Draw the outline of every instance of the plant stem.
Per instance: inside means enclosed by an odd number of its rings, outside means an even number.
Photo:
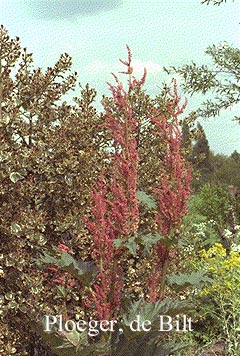
[[[167,249],[165,255],[165,256],[162,272],[162,278],[161,278],[159,294],[160,299],[162,299],[164,292],[166,282],[167,268],[168,270],[169,260],[169,249]]]

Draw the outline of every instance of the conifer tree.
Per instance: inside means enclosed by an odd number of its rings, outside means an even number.
[[[197,126],[198,134],[198,138],[195,143],[192,150],[191,157],[190,159],[193,164],[194,169],[198,171],[200,176],[199,179],[199,183],[196,185],[202,184],[208,181],[212,172],[212,167],[210,161],[210,150],[208,141],[202,125],[198,122]]]
[[[182,139],[181,148],[186,159],[190,162],[191,162],[191,155],[193,147],[192,141],[193,141],[195,133],[194,134],[190,128],[190,125],[188,121],[188,118],[185,118],[182,122],[181,126],[182,128]],[[196,131],[196,129],[193,130]]]

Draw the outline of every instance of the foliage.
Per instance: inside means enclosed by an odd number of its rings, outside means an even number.
[[[219,223],[208,217],[207,210],[209,203],[202,198],[202,203],[205,208],[204,215],[200,215],[198,210],[195,210],[194,201],[199,195],[194,195],[189,203],[189,213],[184,219],[180,232],[181,237],[179,241],[180,262],[179,267],[181,274],[168,275],[169,283],[173,282],[172,287],[181,295],[181,299],[190,301],[195,305],[196,309],[191,315],[194,321],[193,325],[194,331],[185,337],[179,336],[181,340],[191,342],[196,345],[196,355],[200,355],[205,349],[218,351],[222,354],[237,355],[239,346],[238,335],[239,312],[237,310],[240,300],[238,292],[234,293],[239,284],[239,227],[237,224],[233,232],[229,227],[230,225],[228,221],[219,229]]]
[[[210,180],[212,173],[212,168],[210,158],[210,151],[209,144],[204,131],[203,128],[200,123],[199,124],[198,122],[197,127],[198,136],[192,148],[191,155],[190,153],[189,160],[193,163],[193,167],[195,171],[198,175],[198,179],[193,182],[193,186],[196,190],[202,185]]]
[[[165,300],[167,301],[147,304],[139,308],[139,302],[134,305],[130,306],[129,311],[127,315],[123,314],[123,322],[120,324],[123,331],[120,335],[115,345],[113,345],[113,356],[122,356],[126,351],[129,356],[136,356],[140,354],[146,356],[156,356],[154,355],[165,356],[170,355],[174,352],[178,352],[188,347],[188,344],[184,343],[180,343],[176,344],[167,337],[167,333],[164,333],[164,338],[159,335],[159,315],[176,315],[190,309],[191,306],[184,303]],[[140,323],[147,320],[151,323],[151,330],[147,332],[142,330],[138,331],[133,331],[129,328],[129,324],[134,320],[136,320],[136,315],[139,316]]]
[[[192,209],[196,212],[206,217],[208,221],[215,221],[217,227],[220,233],[221,228],[227,227],[229,220],[229,211],[231,203],[229,195],[223,187],[219,186],[212,185],[208,183],[203,186],[198,194],[193,197],[190,204]]]
[[[213,3],[213,5],[218,5],[218,6],[223,3],[225,2],[226,4],[227,0],[202,0],[202,4],[205,4],[210,5],[208,4]],[[235,1],[233,0],[232,0],[233,2]]]
[[[71,105],[64,101],[65,95],[76,89],[77,73],[71,73],[71,58],[65,53],[51,69],[34,68],[32,55],[22,48],[19,39],[10,39],[6,29],[1,26],[0,33],[0,165],[1,235],[0,302],[1,352],[6,354],[51,356],[52,352],[41,340],[51,345],[55,355],[133,355],[152,356],[177,355],[188,347],[185,343],[176,342],[175,337],[166,333],[160,334],[157,325],[160,313],[172,316],[190,311],[193,306],[189,301],[195,297],[194,291],[206,285],[202,291],[213,298],[213,278],[238,264],[238,245],[234,245],[229,255],[224,256],[224,265],[219,264],[215,274],[209,263],[205,269],[197,253],[204,247],[209,254],[213,244],[224,236],[237,244],[238,230],[229,230],[233,223],[228,214],[233,202],[224,188],[207,184],[187,203],[190,193],[191,167],[185,154],[192,138],[191,127],[180,130],[182,114],[187,102],[182,105],[175,80],[172,89],[164,88],[158,97],[151,99],[142,88],[146,78],[146,71],[140,81],[132,74],[132,56],[129,47],[127,61],[120,61],[126,66],[127,88],[114,74],[115,84],[109,84],[111,95],[102,99],[104,111],[99,114],[94,107],[96,92],[87,85]],[[94,316],[99,323],[103,319],[115,319],[119,325],[115,332],[101,332],[92,338],[85,332],[51,330],[44,333],[41,320],[43,315],[63,315],[64,321],[68,319],[89,321]],[[138,315],[143,320],[151,320],[152,327],[150,332],[132,331],[129,324]],[[236,152],[229,162],[237,167],[239,158]],[[239,317],[234,308],[230,318]],[[233,283],[229,272],[230,281],[224,278],[222,283]],[[193,115],[183,122],[191,124]],[[192,262],[195,270],[188,268]],[[199,165],[200,153],[196,160]],[[186,216],[189,206],[191,213]],[[227,313],[225,321],[230,320]],[[204,258],[210,260],[210,255]],[[41,334],[41,339],[35,333]]]
[[[128,262],[129,257],[137,255],[138,259],[150,250],[155,250],[155,260],[153,266],[149,265],[146,288],[146,280],[143,275],[140,282],[140,292],[153,303],[163,297],[167,267],[168,256],[172,245],[176,244],[175,229],[181,221],[187,210],[186,201],[190,193],[191,170],[181,153],[181,134],[178,122],[178,117],[182,112],[184,108],[179,105],[180,101],[175,82],[173,93],[167,89],[169,100],[167,107],[168,111],[162,115],[151,102],[148,109],[148,125],[151,129],[153,137],[161,137],[161,152],[158,147],[153,146],[160,161],[161,165],[156,175],[157,179],[151,191],[151,195],[141,190],[137,191],[138,165],[141,173],[141,150],[138,151],[142,133],[144,134],[146,125],[141,129],[142,122],[138,119],[133,110],[134,104],[132,92],[138,92],[145,80],[145,76],[139,81],[132,76],[131,63],[131,53],[128,47],[128,60],[122,63],[128,68],[125,74],[129,75],[128,90],[123,89],[123,85],[115,75],[116,86],[110,85],[112,99],[104,99],[103,104],[105,110],[101,127],[105,128],[111,143],[112,153],[106,151],[107,163],[101,173],[91,194],[92,199],[91,214],[86,218],[87,226],[92,238],[91,255],[97,267],[98,273],[92,286],[83,291],[86,312],[85,316],[94,315],[97,320],[104,320],[115,319],[123,321],[125,317],[119,313],[123,298],[127,296],[131,302],[132,296],[127,293],[129,288],[124,275],[128,273],[131,266]],[[149,234],[145,234],[140,227],[141,220],[140,209],[140,203],[144,208],[143,213],[153,214],[156,225],[150,242],[145,241]],[[152,352],[169,355],[176,348],[176,344],[164,350],[163,341],[159,341],[159,346],[154,343],[153,335],[149,334],[147,338],[153,342],[152,347],[146,347],[146,356]],[[103,333],[99,336],[101,341],[108,342],[108,335]],[[145,338],[138,334],[138,341],[145,344]],[[157,276],[161,278],[160,295]],[[164,237],[155,233],[156,229],[163,233]],[[150,309],[156,304],[149,304]],[[165,248],[166,254],[161,254]],[[129,351],[131,346],[127,341]],[[161,263],[157,264],[159,258]]]
[[[238,287],[240,283],[240,245],[232,245],[229,254],[227,251],[221,244],[215,243],[210,249],[200,251],[200,261],[198,268],[203,269],[214,279],[213,285],[207,286],[200,291],[201,296],[207,296],[215,306],[214,310],[207,304],[203,309],[206,317],[211,317],[217,325],[220,325],[221,332],[220,337],[224,339],[226,346],[227,355],[236,355],[240,347],[239,329],[240,321],[240,295]]]
[[[239,282],[240,274],[239,276],[240,268],[240,259],[239,252],[237,248],[229,253],[228,256],[226,249],[219,243],[215,243],[210,249],[201,251],[200,256],[202,261],[205,265],[205,269],[211,273],[215,279],[215,283],[211,287],[203,289],[202,294],[209,294],[213,292],[222,293],[226,295],[231,296]]]
[[[213,171],[211,175],[210,180],[213,184],[220,184],[224,185],[229,186],[231,185],[236,187],[240,187],[240,181],[238,171],[239,173],[240,165],[240,161],[236,156],[235,158],[234,153],[229,157],[222,155],[218,155],[220,154],[213,156],[213,154],[210,158],[211,164],[213,168]],[[235,154],[237,154],[238,156],[238,154],[235,150]]]
[[[153,197],[151,196],[150,196],[143,191],[137,191],[137,195],[138,199],[140,202],[142,204],[146,206],[147,206],[148,209],[153,209],[157,207],[156,202],[155,202]]]
[[[178,292],[179,291],[184,290],[188,287],[190,286],[195,288],[199,287],[204,283],[211,282],[212,280],[208,277],[206,276],[206,272],[202,271],[199,271],[195,272],[191,272],[190,274],[186,274],[180,273],[182,274],[176,274],[168,275],[167,278],[168,284]]]
[[[63,97],[76,87],[77,73],[71,73],[71,57],[64,53],[55,65],[44,70],[40,68],[35,69],[32,54],[21,48],[19,38],[11,39],[3,25],[1,29],[0,94],[0,127],[1,149],[0,153],[1,175],[1,259],[1,289],[2,301],[1,322],[4,342],[2,352],[7,352],[11,349],[20,356],[35,353],[37,338],[30,322],[44,313],[52,313],[88,316],[94,306],[87,310],[86,300],[96,287],[90,288],[89,283],[95,273],[95,266],[85,260],[94,259],[97,266],[98,278],[101,271],[101,263],[96,257],[101,249],[97,247],[97,240],[91,237],[84,227],[86,220],[93,237],[94,210],[97,206],[97,198],[105,199],[109,210],[112,205],[111,221],[116,223],[111,228],[116,238],[126,238],[125,247],[112,247],[122,258],[122,267],[126,276],[125,287],[133,299],[134,289],[130,275],[133,264],[137,265],[132,257],[134,252],[134,236],[140,224],[144,232],[140,237],[140,246],[137,258],[145,261],[160,239],[156,232],[155,209],[153,192],[168,170],[168,182],[171,186],[171,168],[163,158],[168,151],[171,159],[176,154],[179,162],[176,171],[178,182],[184,190],[188,182],[181,182],[181,171],[185,174],[184,167],[185,162],[178,150],[181,138],[178,126],[179,102],[175,85],[174,94],[166,89],[168,106],[163,111],[169,114],[162,117],[169,130],[169,137],[160,122],[160,109],[141,89],[146,75],[139,81],[131,74],[131,52],[126,63],[129,87],[127,92],[115,76],[117,86],[111,86],[112,98],[103,98],[105,113],[99,115],[94,107],[96,92],[87,85],[81,89],[81,95],[70,106]],[[33,261],[40,259],[50,267],[42,273]],[[146,280],[152,272],[152,267],[149,263],[142,278]],[[127,202],[126,209],[116,218],[120,204]],[[52,245],[57,245],[65,248],[59,253],[52,252]],[[137,198],[136,169],[138,169],[138,188],[141,193]],[[187,190],[181,201],[185,209],[184,201],[188,194]],[[101,195],[106,187],[109,188],[107,196]],[[146,295],[147,291],[144,284],[140,292]],[[94,190],[96,180],[102,189]],[[152,238],[146,241],[148,235],[153,227]],[[174,224],[183,218],[175,215]],[[104,272],[112,270],[109,265],[104,267]],[[84,288],[85,299],[78,292]],[[39,350],[49,353],[42,345]],[[124,136],[129,128],[133,125],[128,135]],[[159,198],[161,193],[156,191],[155,195]],[[119,290],[112,285],[115,294]],[[81,280],[76,284],[74,277]],[[109,154],[109,147],[115,150]],[[100,228],[97,220],[96,231]],[[151,201],[153,210],[148,206]],[[27,339],[31,334],[31,342]]]
[[[190,63],[178,68],[172,67],[174,71],[182,76],[183,80],[183,90],[191,95],[198,92],[203,94],[210,93],[215,98],[209,99],[203,103],[199,110],[196,112],[203,117],[218,116],[221,110],[226,109],[238,104],[240,96],[240,88],[238,84],[240,77],[239,67],[240,57],[240,49],[232,47],[224,41],[222,44],[209,46],[206,50],[206,54],[209,55],[213,63],[212,67],[205,65],[199,66],[194,62]]]
[[[144,356],[167,356],[173,353],[187,348],[189,345],[182,343],[176,344],[167,338],[165,333],[164,339],[159,336],[159,315],[165,315],[174,316],[178,314],[183,314],[193,307],[190,304],[182,301],[166,300],[153,303],[145,303],[140,300],[127,306],[128,310],[121,313],[122,317],[117,326],[111,338],[108,334],[104,341],[92,340],[88,338],[87,332],[82,332],[72,331],[68,332],[64,331],[59,332],[53,328],[50,332],[43,332],[40,326],[39,331],[47,342],[50,343],[56,354],[60,356],[71,355],[75,355],[79,356],[86,355],[98,355],[99,353],[110,354],[114,356],[122,356],[125,352],[130,356],[139,355],[139,351]],[[140,327],[136,332],[131,324],[137,319],[140,325],[147,320],[151,323],[151,329],[147,332]]]
[[[189,126],[190,126],[187,119],[184,119],[182,125],[182,148],[185,153],[187,157],[188,158],[192,150],[192,140],[190,128]]]
[[[62,55],[55,65],[46,69],[34,68],[32,54],[21,48],[19,37],[11,40],[6,29],[0,26],[0,163],[1,239],[0,243],[1,257],[1,280],[0,293],[3,297],[1,313],[2,353],[8,353],[11,348],[20,356],[35,353],[34,344],[38,342],[29,328],[29,319],[35,319],[40,311],[47,312],[52,308],[52,301],[57,295],[57,290],[50,287],[45,275],[33,264],[33,258],[39,257],[42,250],[63,241],[67,244],[77,245],[83,222],[83,216],[88,210],[90,198],[89,188],[102,166],[101,153],[102,136],[98,135],[98,126],[101,120],[93,105],[96,92],[88,86],[81,91],[81,95],[74,105],[68,105],[64,100],[64,95],[76,87],[76,73],[71,73],[71,58],[66,54]],[[86,259],[88,241],[86,236],[78,253],[81,259]],[[76,306],[76,287],[68,292],[70,298],[68,302],[74,310]],[[61,310],[60,301],[55,299],[55,309]],[[43,356],[47,352],[44,347],[40,348]],[[11,293],[11,300],[7,297]],[[90,137],[95,137],[94,142]]]
[[[72,276],[80,281],[84,285],[90,285],[94,278],[97,273],[97,269],[93,262],[81,261],[77,261],[68,253],[64,252],[55,256],[54,255],[50,255],[46,253],[41,257],[37,259],[37,263],[42,263],[51,266],[55,266],[59,269],[64,271],[68,273]]]

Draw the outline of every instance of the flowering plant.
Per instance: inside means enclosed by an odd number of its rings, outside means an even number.
[[[110,332],[102,332],[96,338],[97,344],[91,345],[92,339],[84,352],[87,356],[87,349],[101,356],[109,355],[112,349],[113,355],[122,355],[122,350],[131,349],[131,355],[135,355],[136,344],[143,334],[133,332],[124,323],[128,319],[124,312],[124,304],[128,304],[130,309],[144,313],[151,309],[154,324],[160,311],[170,312],[174,310],[182,312],[186,305],[180,301],[165,302],[165,285],[170,259],[174,260],[177,236],[176,231],[187,211],[187,202],[190,192],[191,168],[182,155],[181,148],[182,135],[179,125],[179,117],[187,104],[180,105],[180,98],[177,91],[177,85],[174,80],[173,91],[166,89],[166,105],[160,108],[142,94],[141,90],[146,78],[146,70],[141,79],[137,80],[133,75],[131,51],[128,47],[128,61],[120,61],[127,67],[124,72],[128,77],[127,90],[115,74],[116,85],[109,84],[112,96],[103,100],[104,111],[99,129],[106,137],[104,151],[105,155],[103,168],[91,192],[92,203],[88,213],[85,217],[86,226],[91,240],[90,255],[97,272],[94,279],[80,290],[82,303],[84,304],[85,318],[94,318],[99,322],[111,320],[122,322],[125,333],[129,333],[130,337],[122,337],[115,335],[115,342]],[[166,347],[164,356],[170,354],[179,346],[169,347],[162,339],[161,348],[154,340],[156,330],[147,336],[152,339],[154,347],[147,343],[142,351],[142,355],[151,355],[162,350],[163,343]],[[138,282],[138,294],[129,293],[129,272],[138,268],[143,263],[144,272]],[[149,188],[148,175],[142,176],[146,164],[152,170]],[[144,163],[146,145],[150,159],[154,158],[154,168],[151,163]],[[71,265],[71,269],[77,264],[71,258]],[[142,300],[135,301],[140,293]],[[138,97],[144,98],[143,105]],[[149,216],[150,224],[146,223]],[[137,278],[132,274],[132,280]],[[147,139],[149,134],[150,144]],[[85,345],[77,345],[78,348]]]
[[[211,318],[216,324],[216,330],[219,330],[219,334],[215,337],[224,340],[228,354],[228,355],[235,356],[239,349],[240,341],[239,336],[240,314],[240,291],[239,287],[240,283],[240,246],[236,244],[232,244],[229,250],[225,248],[219,243],[215,243],[211,248],[199,251],[200,259],[198,268],[206,271],[213,279],[212,283],[199,290],[197,294],[199,295],[202,301],[205,301],[201,308],[203,315],[203,319]]]

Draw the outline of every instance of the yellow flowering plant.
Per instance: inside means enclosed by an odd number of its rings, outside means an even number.
[[[229,251],[223,247],[221,243],[215,243],[212,247],[207,250],[204,249],[200,251],[200,259],[198,267],[203,269],[208,272],[209,276],[213,279],[213,283],[202,288],[199,292],[199,296],[204,300],[208,300],[208,303],[203,306],[205,317],[211,318],[222,334],[217,336],[223,341],[224,341],[227,355],[234,356],[239,352],[240,344],[240,326],[240,252],[239,245],[232,244]],[[212,309],[211,303],[213,303],[214,307]]]
[[[226,250],[220,243],[215,243],[210,249],[206,250],[205,249],[200,251],[201,262],[206,270],[211,274],[215,281],[212,285],[204,288],[201,292],[202,295],[208,295],[215,291],[218,293],[223,293],[231,296],[233,292],[237,294],[236,287],[240,285],[240,253],[237,251],[231,249],[228,254]],[[240,296],[240,290],[239,293]]]

